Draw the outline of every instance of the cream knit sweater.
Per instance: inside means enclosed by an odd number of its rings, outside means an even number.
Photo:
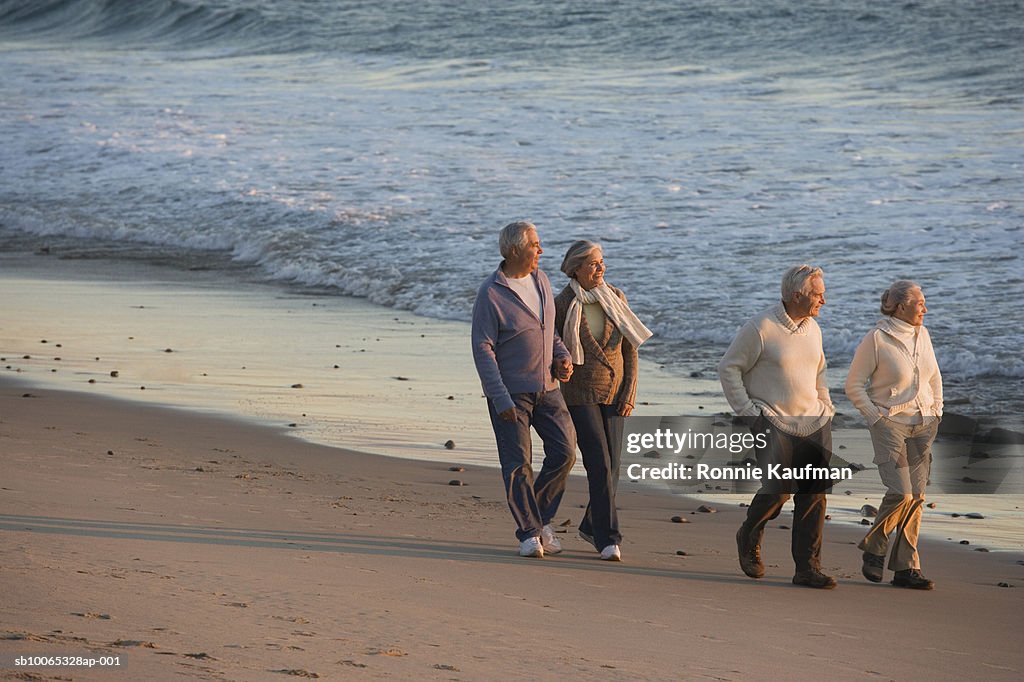
[[[781,302],[758,315],[742,326],[718,366],[719,376],[726,397],[733,410],[741,416],[756,416],[761,413],[773,424],[784,432],[798,436],[810,435],[825,425],[834,412],[825,377],[826,367],[820,328],[813,318],[806,318],[798,325],[789,316]]]
[[[923,326],[917,328],[897,318],[883,317],[864,338],[856,350],[847,378],[845,386],[847,396],[869,423],[873,424],[883,417],[901,421],[919,421],[923,418],[942,416],[943,397],[941,376],[927,329]]]

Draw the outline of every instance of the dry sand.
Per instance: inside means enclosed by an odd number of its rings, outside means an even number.
[[[765,545],[767,576],[758,582],[744,577],[737,567],[733,535],[743,510],[718,503],[718,514],[692,514],[699,501],[625,486],[620,496],[624,562],[607,564],[574,535],[586,494],[583,478],[573,477],[557,521],[567,521],[563,554],[539,560],[519,558],[497,470],[471,467],[452,473],[446,464],[388,458],[305,443],[273,429],[176,410],[30,387],[4,379],[0,392],[0,679],[210,679],[214,680],[353,679],[764,679],[1021,679],[1024,669],[1020,640],[1024,594],[1024,556],[1009,552],[983,553],[949,542],[924,542],[925,573],[938,583],[934,592],[918,592],[867,583],[859,574],[859,553],[853,545],[863,530],[848,524],[829,524],[823,566],[841,581],[837,590],[817,591],[790,585],[788,512],[770,525]],[[16,655],[121,656],[121,669],[13,668]],[[676,514],[691,522],[671,523]]]

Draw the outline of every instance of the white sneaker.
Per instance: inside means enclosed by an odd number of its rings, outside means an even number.
[[[555,535],[554,530],[550,524],[549,524],[542,527],[540,538],[545,552],[551,554],[556,554],[562,552],[562,546],[559,540]]]
[[[600,558],[606,561],[621,561],[621,554],[619,545],[612,544],[607,546],[601,551]]]
[[[544,554],[544,549],[541,541],[539,537],[532,537],[522,541],[521,540],[519,554],[523,557],[530,557],[543,558]]]

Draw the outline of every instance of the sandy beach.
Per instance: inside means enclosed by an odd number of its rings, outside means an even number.
[[[841,581],[838,590],[823,593],[790,585],[788,511],[767,529],[765,580],[753,581],[739,573],[733,540],[745,496],[711,494],[699,499],[623,479],[619,499],[624,562],[604,563],[575,535],[587,494],[580,462],[558,516],[565,552],[536,561],[520,558],[461,324],[426,320],[341,297],[307,296],[151,267],[105,274],[106,262],[67,262],[43,257],[2,270],[7,312],[0,334],[5,370],[0,380],[0,669],[3,679],[389,679],[754,679],[783,674],[795,679],[959,679],[970,673],[993,679],[1019,679],[1024,664],[1018,645],[1024,553],[1019,550],[1019,496],[946,496],[925,517],[924,567],[938,589],[924,594],[868,583],[860,575],[860,504],[878,502],[871,471],[831,495],[823,568]],[[722,409],[722,399],[708,380],[679,381],[644,363],[639,414],[706,414]],[[119,657],[121,668],[17,667],[17,656]],[[871,461],[863,429],[841,429],[835,440],[851,460]],[[975,504],[987,512],[983,522],[954,516]]]
[[[698,505],[689,498],[628,490],[621,495],[624,562],[607,565],[574,536],[586,487],[574,476],[559,517],[566,552],[540,560],[519,559],[497,471],[472,465],[456,473],[443,464],[382,457],[304,443],[274,429],[188,412],[26,386],[5,379],[0,385],[3,476],[0,486],[0,630],[3,679],[148,679],[275,680],[293,676],[326,679],[706,679],[754,679],[783,674],[794,679],[960,679],[972,673],[990,679],[1019,679],[1024,663],[1018,644],[1024,567],[1021,555],[1007,552],[982,553],[948,543],[926,542],[921,550],[938,589],[927,594],[867,583],[860,577],[856,527],[828,526],[823,567],[841,580],[838,590],[821,592],[792,586],[785,514],[767,530],[765,579],[755,582],[738,573],[732,536],[742,510],[718,504],[718,513],[695,513]],[[119,656],[122,668],[14,668],[10,663],[16,655]]]

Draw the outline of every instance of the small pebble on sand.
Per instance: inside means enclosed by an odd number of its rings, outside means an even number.
[[[465,484],[464,482],[458,479],[453,479],[449,481],[449,485],[452,486],[464,486]]]

